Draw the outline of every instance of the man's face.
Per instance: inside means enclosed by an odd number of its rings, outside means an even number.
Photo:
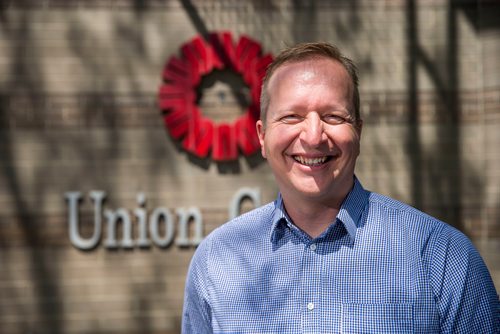
[[[262,154],[267,160],[274,174],[284,199],[291,201],[313,200],[333,204],[340,204],[352,187],[355,164],[359,152],[361,125],[355,128],[353,121],[353,85],[347,72],[339,62],[325,58],[319,58],[286,64],[276,70],[269,83],[268,88],[270,102],[267,112],[265,128],[262,121],[257,121],[257,129],[262,149]]]

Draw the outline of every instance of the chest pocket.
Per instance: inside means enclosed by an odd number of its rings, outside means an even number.
[[[365,304],[349,303],[342,305],[342,333],[348,334],[355,333],[357,334],[362,333],[395,333],[399,334],[408,333],[413,333],[413,309],[411,304]]]

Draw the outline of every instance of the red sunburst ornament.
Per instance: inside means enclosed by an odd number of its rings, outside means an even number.
[[[211,151],[211,158],[215,161],[226,161],[237,160],[239,153],[246,156],[251,155],[257,151],[260,147],[254,123],[259,119],[261,85],[267,67],[272,60],[271,54],[262,55],[261,44],[245,36],[241,36],[237,43],[233,43],[231,32],[219,32],[210,34],[207,40],[199,36],[182,45],[180,57],[172,56],[168,61],[163,72],[163,82],[159,91],[159,106],[164,113],[164,123],[171,137],[182,142],[182,148],[200,158],[207,158]],[[203,76],[208,74],[215,69],[229,69],[239,74],[250,89],[251,102],[246,112],[231,123],[216,124],[209,118],[205,117],[196,102],[196,90]]]

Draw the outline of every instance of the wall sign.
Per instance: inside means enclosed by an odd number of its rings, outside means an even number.
[[[237,43],[233,43],[231,32],[218,32],[209,34],[208,40],[198,36],[181,46],[180,51],[180,57],[172,56],[167,62],[162,75],[163,83],[160,87],[158,100],[160,109],[164,112],[164,124],[172,138],[180,141],[183,149],[200,158],[206,158],[210,156],[215,161],[227,161],[236,160],[240,153],[247,156],[257,152],[260,147],[254,123],[259,119],[260,109],[260,96],[262,81],[267,67],[273,57],[269,54],[263,56],[260,44],[246,36],[241,36]],[[216,124],[209,118],[205,117],[196,102],[196,90],[203,76],[210,73],[215,69],[229,69],[241,75],[244,81],[250,87],[251,102],[245,113],[239,117],[232,123],[224,123]]]
[[[103,246],[110,249],[123,248],[148,248],[154,245],[161,248],[167,248],[173,243],[180,247],[196,246],[204,239],[204,229],[202,215],[198,207],[180,208],[175,209],[174,213],[166,207],[158,207],[151,210],[146,210],[146,196],[142,193],[137,194],[137,208],[130,211],[124,208],[113,209],[104,209],[104,202],[107,194],[102,191],[91,191],[88,196],[93,203],[94,217],[92,228],[92,235],[88,237],[81,237],[80,230],[82,223],[79,219],[79,205],[82,198],[81,192],[77,191],[65,192],[65,197],[68,202],[68,234],[72,245],[81,250],[90,250],[96,248],[101,242],[103,229],[106,228],[106,235],[103,241]],[[256,208],[261,205],[261,197],[259,188],[241,188],[234,194],[229,206],[229,220],[241,214],[241,204],[243,200],[250,199]],[[122,236],[117,236],[118,223],[121,223]],[[193,233],[189,236],[189,225],[193,225]],[[106,221],[104,225],[102,221],[104,215]]]

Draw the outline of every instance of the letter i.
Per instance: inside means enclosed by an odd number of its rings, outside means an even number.
[[[142,193],[137,194],[137,203],[139,207],[133,211],[137,219],[139,228],[138,231],[139,233],[137,241],[137,245],[140,247],[150,247],[150,242],[147,237],[147,230],[146,219],[147,213],[145,208],[146,196]]]

